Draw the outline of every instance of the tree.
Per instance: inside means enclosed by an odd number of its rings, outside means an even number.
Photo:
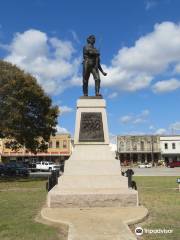
[[[9,139],[8,146],[14,149],[24,146],[29,150],[33,152],[42,151],[46,150],[48,146],[47,143],[49,141],[50,135],[54,135],[56,131],[57,120],[58,114],[58,106],[52,106],[52,101],[49,96],[46,95],[43,90],[37,82],[35,78],[21,70],[16,66],[4,61],[0,60],[0,138],[4,138]]]

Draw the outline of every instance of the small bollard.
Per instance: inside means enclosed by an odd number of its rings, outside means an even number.
[[[60,175],[59,176],[59,171],[55,170],[56,171],[52,171],[50,176],[48,178],[48,182],[46,184],[46,190],[49,191],[58,183],[58,178]]]
[[[178,188],[180,193],[180,178],[177,178],[176,182],[178,183]]]
[[[132,186],[132,175],[134,175],[134,171],[132,169],[128,169],[125,173],[128,178],[128,187],[131,188]]]

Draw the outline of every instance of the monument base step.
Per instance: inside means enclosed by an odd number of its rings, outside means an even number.
[[[123,188],[128,189],[128,181],[127,177],[124,177],[119,174],[120,175],[78,175],[80,176],[74,175],[67,175],[65,174],[58,178],[58,186],[59,190],[64,189],[116,189],[114,188],[118,189]]]
[[[134,206],[138,206],[138,192],[132,189],[78,189],[63,189],[63,187],[60,191],[59,189],[55,187],[48,194],[47,205],[52,208],[59,207],[68,207],[66,208],[73,207],[121,207]]]

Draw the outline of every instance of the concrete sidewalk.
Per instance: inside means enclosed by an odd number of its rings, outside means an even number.
[[[68,240],[113,240],[136,240],[136,236],[131,231],[128,226],[128,225],[136,223],[141,221],[148,215],[148,210],[144,207],[125,207],[119,208],[113,207],[109,208],[103,207],[105,208],[82,208],[84,209],[76,208],[43,208],[41,212],[41,217],[49,222],[56,224],[64,224],[68,225]]]

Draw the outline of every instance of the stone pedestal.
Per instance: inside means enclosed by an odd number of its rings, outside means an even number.
[[[104,99],[95,97],[93,98],[88,97],[77,100],[77,105],[76,120],[74,141],[75,147],[71,157],[66,161],[65,165],[64,174],[59,179],[58,184],[49,192],[47,201],[48,207],[89,207],[134,206],[138,206],[138,195],[137,191],[128,188],[127,178],[122,176],[119,161],[115,159],[115,154],[110,151],[106,111],[106,104]]]
[[[77,101],[76,122],[75,129],[74,144],[76,145],[80,144],[81,145],[108,145],[109,143],[109,138],[107,121],[106,108],[106,103],[104,99],[100,98],[93,97],[85,98],[80,99]]]

